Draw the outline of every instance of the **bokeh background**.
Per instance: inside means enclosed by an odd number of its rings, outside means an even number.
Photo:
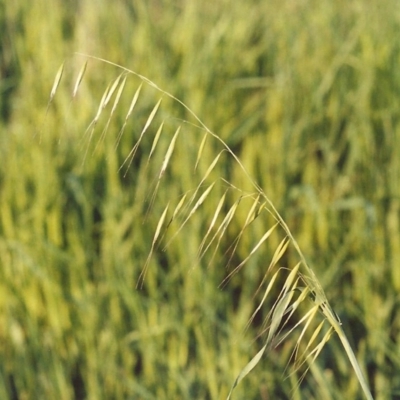
[[[167,256],[161,252],[154,257],[142,290],[135,287],[155,232],[142,219],[154,171],[145,167],[151,143],[144,142],[125,178],[119,169],[160,93],[146,87],[117,149],[114,142],[124,122],[131,96],[122,101],[98,150],[86,152],[91,129],[87,130],[97,111],[106,85],[122,71],[109,65],[74,53],[80,53],[103,58],[140,73],[187,104],[211,130],[225,140],[284,217],[341,320],[376,399],[400,399],[400,6],[397,0],[344,1],[312,0],[145,0],[13,0],[1,0],[0,7],[0,399],[225,399],[236,376],[259,349],[256,338],[259,327],[253,325],[244,333],[245,324],[257,305],[254,296],[266,266],[256,260],[222,289],[218,287],[225,275],[224,262],[194,267],[194,256],[202,239],[199,218]],[[338,339],[333,337],[299,388],[297,375],[287,376],[285,369],[293,342],[271,351],[234,391],[235,399],[363,399],[361,391]],[[191,176],[186,167],[195,154],[204,132],[188,124],[184,147],[157,199],[169,198],[190,189]],[[163,97],[163,115],[170,127],[189,117],[185,111]],[[55,74],[64,61],[66,67],[55,98],[45,113]],[[87,59],[88,67],[75,100],[70,96],[79,70]],[[131,77],[126,90],[132,96],[141,81]],[[98,143],[107,118],[93,133],[93,144]],[[217,172],[234,178],[235,172],[222,164]],[[158,218],[166,203],[155,201],[154,213]],[[206,152],[201,156],[210,163],[213,157]],[[270,255],[279,239],[264,252]],[[243,255],[251,244],[243,240]],[[228,244],[234,237],[228,233],[224,239]]]

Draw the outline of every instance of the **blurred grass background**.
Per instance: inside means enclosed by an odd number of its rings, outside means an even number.
[[[71,104],[71,87],[62,81],[55,102],[44,119],[50,90],[59,65],[66,59],[65,82],[72,82],[86,58],[72,55],[76,51],[108,59],[144,75],[186,103],[214,131],[226,141],[279,209],[317,274],[350,339],[376,399],[400,399],[400,238],[399,234],[400,202],[400,9],[397,0],[345,1],[282,0],[235,2],[231,0],[206,1],[194,0],[104,1],[100,0],[0,1],[0,125],[0,399],[224,399],[237,374],[257,351],[252,328],[244,336],[243,329],[256,304],[253,295],[264,274],[264,265],[250,265],[222,290],[217,288],[225,274],[223,267],[191,268],[201,238],[194,227],[171,256],[176,264],[161,254],[153,261],[143,290],[134,289],[153,237],[139,219],[151,174],[139,154],[125,178],[117,171],[131,147],[136,118],[115,152],[114,139],[107,135],[104,145],[81,165],[85,150],[84,133],[96,111],[106,84],[115,76],[116,70],[91,60],[76,102]],[[236,399],[316,399],[363,398],[340,343],[333,338],[298,391],[295,377],[282,380],[290,346],[271,353],[234,391]],[[184,159],[193,157],[202,133],[195,130],[186,140],[181,163],[174,164],[169,188],[160,190],[158,198],[177,196],[192,180]],[[137,112],[144,117],[148,114],[155,94],[147,91]],[[117,134],[127,112],[117,112],[109,130]],[[163,112],[172,117],[186,117],[167,101]],[[134,93],[137,82],[129,88]]]

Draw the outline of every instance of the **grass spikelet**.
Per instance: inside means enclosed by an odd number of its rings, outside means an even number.
[[[280,223],[277,223],[271,227],[262,237],[246,258],[237,266],[234,269],[224,280],[221,285],[225,285],[229,279],[241,269],[247,262],[251,257],[260,247],[268,238],[279,224]]]
[[[228,260],[227,265],[231,262],[232,258],[236,251],[240,241],[243,235],[248,227],[255,219],[257,217],[256,212],[257,205],[259,205],[260,195],[257,195],[254,201],[252,206],[249,210],[244,224],[237,236],[227,250],[225,254],[231,254],[231,255]],[[266,274],[267,275],[268,271]]]
[[[93,136],[94,130],[100,117],[102,112],[106,105],[106,100],[108,96],[110,85],[108,85],[102,96],[96,115],[92,121],[89,125],[84,134],[84,138],[86,136],[90,129],[90,131],[88,141],[86,148],[85,155],[84,153],[83,163],[85,162]]]
[[[162,165],[159,174],[158,179],[160,180],[164,174],[165,172],[174,150],[176,141],[180,131],[181,127],[178,127],[173,137],[169,146]]]
[[[45,123],[49,109],[50,106],[54,98],[60,83],[63,74],[65,62],[63,62],[59,68],[56,74],[50,94],[46,109],[45,114],[42,125]],[[39,137],[40,135],[40,142],[41,140],[41,133],[43,128],[40,128]],[[34,135],[35,138],[37,135],[37,131]]]
[[[110,86],[111,85],[108,85],[102,96],[101,100],[99,104],[97,112],[95,117],[93,120],[91,125],[95,126],[97,123],[100,117],[102,112],[106,106],[109,98]]]
[[[127,165],[127,172],[128,170],[133,160],[145,133],[153,120],[161,103],[161,98],[154,107],[149,116],[141,132],[138,140],[126,158],[122,164],[119,169],[120,171],[124,166],[126,163]],[[139,89],[135,94],[135,96],[132,102],[126,118],[127,119],[132,111],[135,104],[136,104],[136,100],[137,98],[136,93],[138,95],[140,91]]]
[[[60,83],[63,74],[64,68],[64,63],[65,65],[64,61],[59,68],[56,75],[51,91],[50,96],[49,102],[47,108],[47,110],[49,106],[52,101],[53,100]]]
[[[86,61],[85,61],[79,72],[78,76],[75,83],[72,95],[72,98],[75,98],[77,94],[79,88],[85,74],[88,62]]]
[[[199,148],[195,165],[195,168],[193,169],[197,170],[198,165],[201,159],[206,142],[209,134],[206,132],[204,135],[200,145]]]
[[[109,90],[108,91],[107,95],[104,102],[103,108],[105,108],[109,102],[117,87],[119,83],[122,76],[122,74],[120,74],[114,81]]]
[[[163,129],[164,123],[165,122],[162,122],[154,138],[150,152],[148,158],[148,162],[147,160],[148,164],[150,160],[157,145]]]
[[[263,297],[256,309],[253,313],[248,322],[246,326],[248,328],[258,312],[260,311],[266,300],[268,295],[273,287],[274,284],[279,274],[279,271],[280,270],[276,271],[269,281],[267,288],[265,289]]]
[[[207,170],[203,177],[197,186],[197,187],[192,196],[188,204],[188,206],[190,206],[196,197],[198,193],[198,192],[210,174],[218,162],[220,158],[221,154],[225,151],[221,151],[214,159],[207,169]]]
[[[218,236],[217,244],[216,245],[212,256],[208,266],[210,266],[214,258],[226,231],[234,216],[237,209],[242,198],[240,196],[230,208],[227,213],[214,235],[211,239],[201,255],[200,254],[200,258],[202,258],[214,241],[217,236]]]
[[[102,142],[103,142],[107,132],[113,115],[118,104],[124,88],[126,81],[126,76],[125,76],[119,88],[113,104],[113,106],[110,112],[110,114],[106,124],[102,132],[94,150],[95,152],[97,148]],[[122,75],[123,74],[119,75],[110,88],[108,92],[103,105],[103,109],[106,107],[110,100],[118,85]]]
[[[176,218],[183,206],[187,196],[187,194],[184,194],[176,207],[171,218],[170,224]]]
[[[163,250],[165,251],[166,249],[173,240],[180,232],[186,224],[195,213],[198,209],[201,206],[208,196],[213,188],[215,184],[215,182],[213,182],[203,193],[197,201],[189,213],[189,214],[181,225],[177,231],[166,245]]]
[[[115,144],[115,148],[117,148],[119,144],[126,126],[128,120],[133,111],[139,97],[143,84],[141,83],[137,89],[134,95],[130,104],[130,106],[126,115],[125,118],[123,125],[120,130],[117,136],[117,138]]]
[[[252,359],[242,370],[235,380],[231,388],[227,397],[227,400],[230,400],[233,393],[233,391],[238,384],[253,370],[260,361],[265,352],[267,348],[267,345],[264,345],[261,349]]]
[[[208,229],[199,247],[198,254],[198,258],[202,258],[202,251],[207,239],[215,225],[217,219],[220,214],[223,205],[224,205],[226,197],[227,191],[225,191],[223,195],[219,201],[216,209]]]
[[[142,288],[144,281],[148,268],[149,263],[151,259],[154,249],[158,239],[168,211],[169,206],[169,202],[163,212],[158,222],[152,242],[151,247],[144,266],[138,280],[137,287],[136,285],[137,289],[138,287]]]
[[[151,198],[147,212],[147,215],[151,209],[157,194],[160,183],[160,181],[162,178],[165,172],[171,157],[174,150],[176,141],[180,131],[181,127],[178,127],[170,143],[165,156],[161,167],[158,176],[157,182]],[[157,131],[161,132],[160,129]]]
[[[289,239],[286,236],[279,244],[275,251],[269,266],[268,267],[260,284],[255,294],[256,295],[261,288],[267,278],[269,273],[277,264],[283,255],[286,251],[290,243]]]

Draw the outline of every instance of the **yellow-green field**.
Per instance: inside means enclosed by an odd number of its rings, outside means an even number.
[[[375,400],[400,399],[400,7],[397,0],[263,0],[236,1],[230,0],[0,0],[0,399],[154,400],[189,399],[294,399],[370,399],[368,388]]]

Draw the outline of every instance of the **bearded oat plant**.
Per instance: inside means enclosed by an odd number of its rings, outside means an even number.
[[[307,262],[289,227],[266,193],[268,189],[260,187],[247,171],[238,154],[220,137],[215,133],[182,101],[142,75],[107,60],[81,54],[86,59],[73,81],[70,114],[76,106],[89,62],[107,64],[116,74],[104,87],[94,115],[81,139],[82,153],[82,169],[90,168],[91,158],[107,146],[114,146],[114,156],[108,155],[106,161],[114,165],[122,182],[132,182],[136,205],[135,218],[140,220],[147,243],[144,255],[136,256],[140,265],[136,285],[138,290],[146,290],[147,285],[156,287],[157,281],[152,271],[160,266],[172,274],[179,264],[179,257],[183,247],[190,257],[189,271],[195,268],[217,269],[223,272],[220,287],[228,286],[232,280],[239,280],[245,268],[262,270],[263,276],[254,295],[254,309],[249,316],[248,325],[256,324],[259,334],[256,340],[260,349],[242,370],[232,384],[226,399],[231,398],[236,387],[264,357],[275,357],[280,350],[288,359],[287,370],[282,373],[300,385],[309,370],[313,371],[315,361],[333,334],[338,336],[366,398],[372,399],[368,385],[347,338],[341,321],[332,308],[317,277]],[[53,103],[67,67],[63,63],[56,75],[51,92],[46,114]],[[115,117],[117,108],[124,117]]]

